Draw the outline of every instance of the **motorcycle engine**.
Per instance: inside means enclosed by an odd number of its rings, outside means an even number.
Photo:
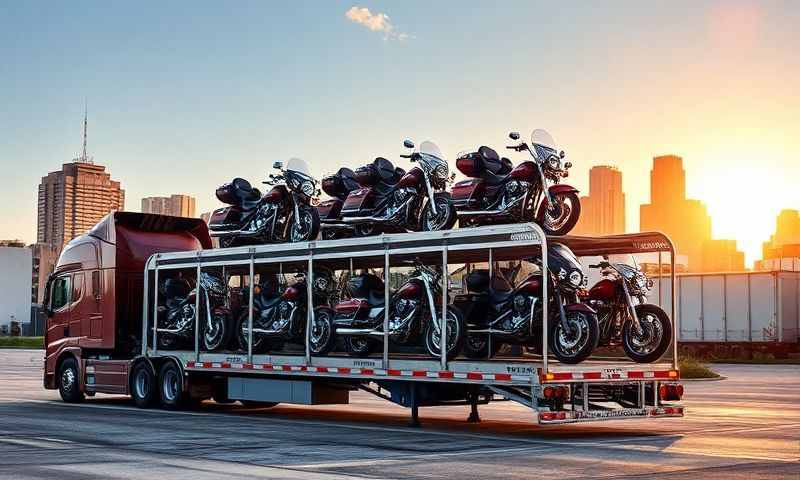
[[[402,188],[394,191],[394,200],[398,205],[404,202],[413,196],[418,192],[413,188]]]
[[[394,314],[389,320],[389,328],[391,332],[401,327],[406,324],[410,317],[414,312],[418,303],[416,300],[404,299],[400,299],[395,303]]]
[[[282,302],[278,308],[277,315],[276,319],[272,322],[272,328],[275,330],[280,330],[284,328],[289,323],[293,306],[288,302]]]

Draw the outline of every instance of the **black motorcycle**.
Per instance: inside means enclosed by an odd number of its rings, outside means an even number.
[[[542,315],[542,273],[533,273],[514,287],[501,276],[497,275],[490,281],[487,270],[475,270],[466,276],[466,285],[470,293],[457,295],[454,302],[466,315],[469,332],[465,347],[465,354],[471,358],[486,358],[492,356],[505,344],[518,344],[541,350],[543,328]],[[592,308],[578,301],[577,292],[584,282],[581,266],[574,254],[565,245],[553,244],[548,248],[548,329],[550,350],[561,363],[575,364],[585,360],[598,345],[599,333],[597,314]]]
[[[307,320],[307,285],[305,273],[298,273],[295,277],[295,282],[282,288],[278,277],[265,275],[260,283],[254,287],[253,314],[252,353],[260,353],[281,350],[286,342],[304,345]],[[310,350],[313,355],[321,355],[329,352],[331,332],[331,319],[327,317],[329,310],[321,311],[323,307],[329,307],[334,301],[336,286],[332,272],[326,269],[315,269],[312,289],[313,295],[312,301],[315,309],[310,339]],[[239,317],[236,330],[241,351],[247,351],[249,333],[248,328],[249,315],[246,306]],[[244,302],[249,301],[245,295]]]
[[[390,296],[389,303],[389,338],[394,344],[415,346],[423,343],[429,355],[440,358],[441,343],[441,275],[435,270],[415,261],[415,267],[401,287]],[[352,356],[363,357],[381,349],[384,334],[385,284],[380,278],[369,273],[362,273],[348,279],[347,290],[352,298],[338,302],[332,309],[325,309],[332,318],[332,325],[335,335],[343,337],[347,352]],[[447,359],[455,358],[461,351],[466,333],[463,316],[457,307],[448,306],[446,328]],[[336,342],[333,336],[329,342]]]
[[[165,303],[157,308],[158,323],[157,330],[158,348],[173,349],[194,344],[196,299],[197,291],[182,275],[174,278],[169,278],[164,282],[161,292],[165,299]],[[200,324],[202,335],[202,345],[206,351],[215,351],[224,348],[228,341],[230,333],[231,313],[227,303],[227,290],[224,282],[215,276],[201,272],[199,285],[200,299]]]
[[[261,182],[274,188],[262,196],[261,192],[244,179],[238,178],[219,187],[216,191],[216,196],[221,202],[232,205],[215,210],[210,217],[209,226],[211,236],[219,238],[220,246],[224,248],[242,245],[307,241],[316,239],[321,225],[317,209],[312,206],[313,200],[319,193],[316,180],[309,175],[308,165],[301,159],[292,158],[284,170],[282,162],[275,162],[273,167],[280,171],[278,175],[270,174],[270,181]]]
[[[435,144],[426,141],[421,144],[419,150],[407,155],[400,155],[418,165],[407,172],[394,166],[388,159],[378,157],[372,163],[359,168],[354,173],[354,177],[361,187],[349,192],[342,204],[339,217],[329,216],[323,221],[323,229],[344,229],[356,236],[365,236],[389,232],[424,231],[446,230],[452,228],[456,220],[456,211],[445,188],[450,179],[448,166],[441,152]],[[406,139],[404,146],[414,149],[414,143]]]

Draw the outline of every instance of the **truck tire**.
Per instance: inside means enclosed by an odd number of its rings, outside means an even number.
[[[131,377],[131,396],[136,406],[140,408],[151,408],[156,402],[158,394],[156,388],[156,378],[149,364],[145,361],[140,361],[134,368]]]
[[[84,400],[84,395],[80,388],[80,375],[78,367],[78,363],[75,358],[69,357],[62,362],[59,369],[58,380],[59,393],[63,401],[69,403],[77,403]]]
[[[174,410],[186,407],[188,404],[189,393],[184,387],[184,378],[180,369],[174,361],[167,361],[161,367],[158,378],[160,404],[165,408],[170,410]]]

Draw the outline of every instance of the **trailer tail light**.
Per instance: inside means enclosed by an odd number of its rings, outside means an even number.
[[[659,387],[659,396],[661,400],[681,400],[682,395],[684,390],[682,385],[678,384],[661,384]]]
[[[559,400],[567,398],[569,395],[569,388],[565,386],[549,386],[544,388],[543,393],[544,397],[549,400],[554,399],[559,399]]]

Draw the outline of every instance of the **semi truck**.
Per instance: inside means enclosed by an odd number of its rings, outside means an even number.
[[[115,211],[65,247],[47,284],[44,387],[58,390],[64,402],[78,402],[97,393],[129,395],[139,408],[189,408],[209,399],[270,407],[279,403],[314,404],[347,404],[353,391],[365,391],[410,409],[412,424],[417,424],[419,407],[470,405],[470,421],[478,420],[478,406],[497,401],[514,401],[531,408],[533,422],[551,424],[634,418],[683,417],[675,337],[665,357],[653,363],[635,363],[618,356],[599,354],[577,365],[561,364],[549,355],[548,336],[543,334],[532,348],[508,348],[486,358],[434,357],[422,350],[398,346],[390,336],[390,318],[385,314],[381,331],[371,333],[376,348],[359,357],[334,351],[313,355],[309,343],[316,309],[312,292],[320,268],[346,275],[358,270],[383,272],[386,298],[390,298],[392,280],[413,262],[437,266],[443,272],[441,293],[430,313],[446,333],[447,310],[463,285],[464,273],[479,264],[490,271],[524,258],[541,258],[542,298],[547,298],[547,247],[555,241],[567,246],[579,257],[624,253],[665,252],[674,268],[674,249],[669,239],[658,232],[600,237],[547,237],[536,224],[499,225],[438,232],[387,234],[372,237],[213,249],[207,227],[203,220]],[[265,350],[254,348],[254,307],[261,277],[303,275],[307,304],[303,316],[307,326],[297,342]],[[187,279],[195,284],[195,294],[179,306],[191,315],[190,338],[176,341],[174,332],[160,323],[166,313],[164,283],[167,278]],[[223,347],[210,349],[201,338],[212,307],[201,293],[200,281],[207,273],[223,280],[225,301],[216,310],[230,319]],[[547,302],[541,302],[543,331],[547,332]],[[660,285],[659,296],[676,291],[667,285]],[[670,275],[659,275],[659,282],[675,279],[673,267]]]

